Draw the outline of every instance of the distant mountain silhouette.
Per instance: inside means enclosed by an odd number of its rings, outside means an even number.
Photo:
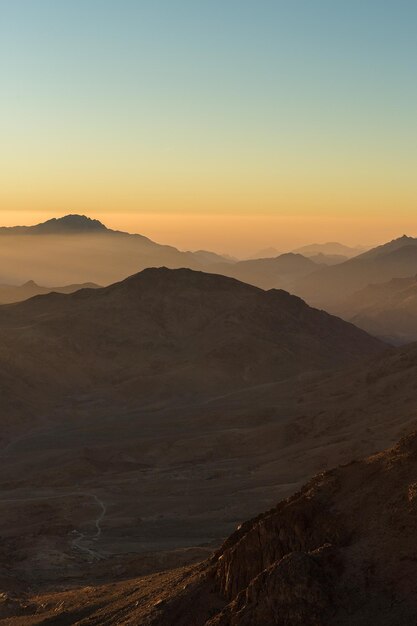
[[[99,286],[93,283],[88,283],[68,285],[59,287],[45,287],[38,285],[35,281],[31,280],[20,286],[4,285],[0,285],[0,304],[7,304],[22,301],[37,295],[47,294],[51,292],[66,293],[72,293],[81,289],[88,288],[98,288]]]
[[[198,250],[192,252],[193,257],[204,265],[209,266],[220,263],[225,263],[225,262],[233,264],[238,260],[228,255],[219,255],[219,254],[204,250]]]
[[[147,267],[167,267],[174,269],[183,267],[201,271],[214,271],[263,288],[274,288],[293,289],[294,281],[312,273],[322,265],[332,265],[344,260],[330,251],[346,248],[339,244],[315,244],[305,247],[306,254],[295,253],[275,254],[275,249],[265,249],[265,257],[241,261],[227,255],[221,255],[207,250],[182,251],[172,246],[159,244],[145,236],[109,229],[101,222],[83,215],[71,214],[32,226],[0,227],[0,283],[20,284],[32,278],[39,284],[45,285],[89,283],[110,284]],[[350,255],[353,249],[347,248]]]
[[[300,254],[286,253],[274,258],[268,258],[240,261],[234,264],[217,264],[211,269],[213,271],[265,289],[279,288],[286,289],[297,277],[309,275],[318,267],[316,263]]]
[[[251,260],[263,258],[275,258],[281,255],[283,253],[276,248],[271,246],[260,250],[250,256],[247,260]]]
[[[364,252],[364,248],[359,246],[355,247],[347,246],[338,242],[329,242],[321,244],[308,244],[292,251],[310,257],[318,254],[331,255],[340,255],[351,258]]]
[[[71,214],[60,218],[53,218],[42,223],[32,226],[0,227],[0,235],[11,234],[9,235],[24,234],[30,235],[45,234],[71,234],[94,233],[102,233],[108,230],[101,222],[83,215]]]
[[[328,266],[335,265],[345,262],[349,257],[344,255],[336,254],[331,255],[320,252],[321,253],[306,255],[308,258],[316,263]]]
[[[355,324],[376,336],[383,337],[388,341],[397,344],[417,341],[417,278],[415,276],[404,278],[394,278],[387,282],[371,284],[355,293],[345,302],[341,312],[344,318],[352,320]]]
[[[211,266],[221,263],[228,265],[233,263],[234,259],[208,251],[184,252],[172,246],[159,244],[140,234],[132,234],[107,228],[100,222],[81,215],[68,215],[61,218],[55,218],[34,226],[0,227],[0,283],[19,284],[33,278],[38,284],[49,285],[91,282],[101,284],[109,284],[148,267],[167,267],[174,268],[187,267],[197,270],[208,270]]]
[[[371,283],[409,276],[417,273],[417,239],[404,236],[400,238],[366,252],[343,263],[329,267],[322,268],[305,277],[295,280],[290,287],[291,291],[304,298],[312,305],[322,307],[337,313],[343,311],[352,294]]]
[[[406,235],[404,235],[391,241],[373,248],[361,254],[361,259],[373,259],[387,255],[389,253],[394,252],[400,249],[409,247],[413,247],[417,246],[417,238],[410,237]]]

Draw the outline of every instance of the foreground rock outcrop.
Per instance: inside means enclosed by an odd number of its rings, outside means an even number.
[[[374,624],[415,624],[417,616],[417,543],[415,539],[417,528],[417,434],[413,433],[388,451],[319,475],[299,493],[278,505],[275,509],[244,525],[228,540],[213,560],[214,576],[219,591],[230,603],[207,623],[211,626],[254,625],[275,624],[279,625]]]

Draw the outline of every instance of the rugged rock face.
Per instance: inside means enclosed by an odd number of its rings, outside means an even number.
[[[330,613],[333,600],[332,581],[338,570],[338,559],[332,547],[326,545],[312,552],[291,552],[265,569],[249,583],[223,611],[207,622],[207,626],[251,626],[255,624],[310,625],[322,625]]]
[[[327,505],[314,498],[314,491],[318,488],[314,486],[307,493],[301,492],[288,500],[280,503],[276,508],[253,521],[245,524],[233,534],[214,558],[217,559],[216,576],[221,593],[230,600],[241,592],[260,574],[272,568],[270,572],[275,578],[274,566],[291,553],[308,554],[322,547],[336,544],[340,545],[346,539],[343,526]]]
[[[415,541],[417,526],[417,485],[415,478],[417,467],[417,433],[403,439],[391,450],[319,475],[299,493],[278,505],[275,509],[245,524],[232,535],[213,559],[215,581],[219,591],[230,603],[206,624],[212,626],[314,625],[357,624],[414,624],[417,617],[417,545]]]
[[[276,508],[241,526],[225,543],[213,559],[216,585],[222,596],[231,601],[222,611],[207,623],[211,626],[248,626],[256,624],[315,625],[324,624],[326,617],[330,614],[335,592],[334,581],[340,573],[342,565],[338,547],[347,544],[349,535],[338,513],[332,510],[330,503],[321,493],[324,484],[331,495],[338,490],[338,477],[330,472],[319,476],[298,494],[280,503]]]

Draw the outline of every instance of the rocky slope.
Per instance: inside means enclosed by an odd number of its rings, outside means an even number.
[[[53,618],[57,624],[142,624],[150,626],[241,626],[352,626],[391,625],[414,626],[417,618],[417,554],[415,541],[417,504],[417,433],[414,432],[386,451],[320,474],[294,495],[267,512],[241,525],[212,558],[197,566],[99,588],[36,596],[24,600],[16,595],[7,599],[14,604],[14,614],[21,616],[4,623],[25,625],[47,623]]]
[[[417,618],[416,549],[414,538],[416,530],[416,502],[417,436],[415,432],[386,452],[319,475],[296,495],[281,503],[273,510],[242,526],[226,543],[214,559],[215,577],[221,593],[231,602],[220,614],[207,623],[215,625],[312,624],[413,624]]]

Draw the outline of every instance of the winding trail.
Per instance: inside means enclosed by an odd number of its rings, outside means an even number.
[[[102,533],[101,524],[107,512],[107,507],[103,501],[95,494],[84,492],[71,492],[55,495],[41,495],[22,498],[0,498],[0,505],[4,503],[20,503],[43,500],[50,500],[71,497],[80,497],[80,496],[92,498],[99,507],[99,515],[94,519],[93,524],[96,530],[95,534],[90,538],[84,533],[74,530],[73,532],[76,536],[71,543],[71,547],[83,552],[89,556],[91,560],[99,560],[104,558],[102,554],[81,544],[84,540],[93,541],[97,541],[100,537]]]
[[[78,495],[82,495],[92,497],[100,509],[99,515],[95,518],[94,523],[96,530],[95,534],[89,540],[85,533],[74,531],[77,535],[72,542],[72,547],[78,549],[78,550],[87,554],[91,560],[100,560],[104,556],[97,551],[81,544],[86,538],[90,541],[98,541],[102,533],[101,524],[106,514],[107,510],[105,503],[94,494],[83,493],[79,492]]]
[[[43,500],[48,500],[59,499],[69,497],[82,497],[92,498],[99,508],[99,514],[94,518],[93,522],[96,532],[92,537],[88,538],[86,534],[76,530],[72,531],[76,536],[71,543],[71,547],[76,549],[88,555],[91,560],[98,560],[103,558],[102,554],[81,544],[86,540],[91,541],[98,541],[102,533],[101,524],[107,512],[107,506],[95,493],[81,492],[71,492],[60,494],[31,496],[23,498],[8,498],[2,499],[0,496],[0,505],[3,503],[19,503]],[[24,441],[32,439],[33,437],[47,433],[49,429],[43,428],[36,428],[23,434],[8,442],[0,451],[0,459],[6,458],[14,446]]]

